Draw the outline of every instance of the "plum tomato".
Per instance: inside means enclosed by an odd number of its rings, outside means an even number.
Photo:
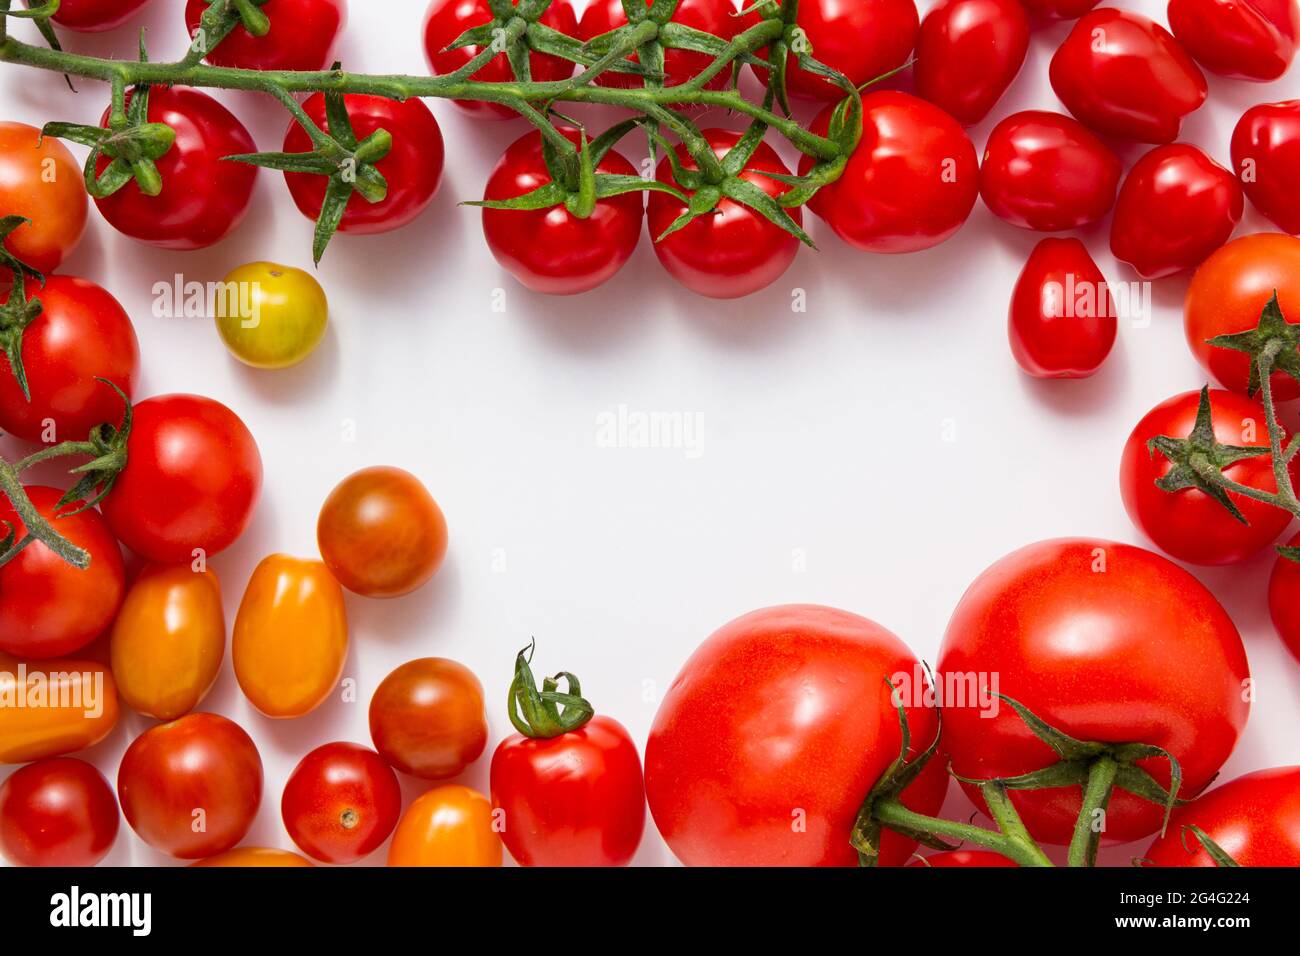
[[[1218,864],[1188,828],[1197,827],[1241,867],[1300,867],[1300,767],[1289,766],[1256,771],[1223,783],[1199,798],[1174,810],[1164,834],[1155,841],[1143,856],[1148,865],[1171,867],[1212,867]]]
[[[736,15],[736,7],[731,0],[679,0],[671,19],[673,23],[705,32],[729,41],[746,26]],[[586,42],[627,24],[628,20],[622,0],[591,0],[586,4],[574,35],[580,40]],[[715,59],[711,55],[678,48],[669,48],[664,51],[664,86],[675,86],[689,81],[706,69]],[[635,88],[644,85],[644,79],[634,74],[607,71],[594,80],[597,85],[616,88]],[[706,89],[721,89],[725,87],[730,73],[724,70],[707,82]],[[627,58],[638,63],[638,57],[634,54]],[[652,5],[652,0],[645,0],[647,8]]]
[[[1278,556],[1269,582],[1268,601],[1271,618],[1278,635],[1295,656],[1300,660],[1300,563],[1285,556]],[[1300,534],[1288,541],[1291,548],[1300,547]]]
[[[1300,99],[1281,102],[1261,104],[1246,111],[1236,125],[1230,142],[1233,167],[1249,200],[1266,217],[1284,231],[1293,235],[1300,234],[1300,190],[1295,187],[1295,171],[1300,168]]]
[[[1278,79],[1288,70],[1295,56],[1300,25],[1300,8],[1295,0],[1169,0],[1167,18],[1172,32],[1185,49],[1205,68],[1217,74],[1235,78],[1264,82]]]
[[[984,119],[1016,78],[1024,62],[1029,44],[1029,23],[1020,0],[939,0],[922,19],[917,45],[914,71],[917,94],[942,108],[963,125],[970,126]]]
[[[91,33],[111,30],[123,24],[150,0],[61,0],[58,10],[51,18],[55,24],[74,31]],[[28,1],[27,6],[39,5]]]
[[[1075,238],[1045,238],[1034,248],[1014,289],[1009,312],[1009,334],[1013,356],[1024,372],[1036,378],[1083,378],[1095,373],[1110,353],[1117,335],[1117,315],[1107,282],[1082,242]]]
[[[259,847],[240,847],[191,863],[190,867],[245,868],[303,868],[315,866],[312,862],[299,854],[279,849]]]
[[[359,745],[341,742],[325,744],[308,753],[292,771],[283,792],[281,810],[286,830],[301,850],[319,861],[338,864],[354,862],[372,853],[389,837],[401,813],[401,791],[396,775],[386,762],[374,751]]]
[[[88,205],[81,168],[69,150],[55,137],[41,137],[40,130],[22,123],[0,121],[0,207],[6,215],[22,216],[31,221],[15,229],[4,241],[4,247],[23,262],[40,272],[47,273],[56,269],[78,244],[86,226]]]
[[[118,806],[109,784],[98,770],[82,760],[63,757],[43,760],[18,769],[0,784],[0,854],[17,866],[90,867],[99,862],[112,849],[121,823]]]
[[[338,37],[346,25],[348,14],[347,0],[267,0],[258,6],[269,21],[270,29],[264,36],[255,37],[240,23],[204,58],[214,66],[262,70],[311,71],[324,69],[330,65]],[[201,16],[209,7],[207,0],[188,0],[184,13],[186,28],[190,36],[197,39]]]
[[[394,669],[377,687],[369,707],[369,728],[376,750],[397,770],[420,778],[438,780],[458,776],[483,753],[489,735],[481,684],[469,668],[445,658],[423,658],[407,662]]]
[[[73,753],[94,746],[110,734],[116,725],[119,714],[118,696],[113,676],[107,665],[88,660],[24,661],[0,652],[0,699],[45,702],[44,706],[0,707],[0,764],[20,763]]]
[[[389,850],[387,865],[391,867],[499,867],[502,863],[502,846],[490,801],[482,794],[462,785],[444,785],[425,792],[410,805],[400,819]]]
[[[300,269],[261,260],[238,267],[226,275],[224,283],[236,308],[222,308],[216,317],[218,331],[228,350],[240,361],[255,368],[276,369],[292,366],[302,361],[314,351],[324,337],[328,320],[328,300],[316,277]]]

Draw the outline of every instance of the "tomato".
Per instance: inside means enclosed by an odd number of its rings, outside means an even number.
[[[1300,191],[1294,187],[1295,170],[1300,167],[1300,99],[1276,103],[1260,104],[1246,111],[1236,125],[1231,139],[1231,151],[1233,166],[1247,197],[1260,212],[1285,232],[1300,235]]]
[[[421,658],[400,665],[381,682],[372,697],[369,709],[369,724],[372,739],[378,752],[398,771],[427,779],[445,779],[458,776],[484,752],[488,731],[481,684],[472,672],[457,662],[442,658]]]
[[[428,791],[415,800],[402,816],[393,837],[386,864],[391,867],[498,867],[502,862],[501,842],[495,830],[492,807],[487,797],[467,787],[456,785],[445,785]]]
[[[1259,81],[1277,80],[1286,72],[1295,56],[1300,24],[1300,11],[1295,0],[1170,0],[1167,13],[1170,28],[1184,48],[1207,69],[1218,74],[1236,78]]]
[[[347,0],[267,0],[259,6],[270,22],[270,31],[264,37],[253,37],[241,23],[204,59],[215,66],[265,70],[310,71],[324,69],[330,65],[338,37],[347,23]],[[185,9],[186,29],[190,36],[195,36],[202,15],[209,6],[207,0],[188,0]]]
[[[729,41],[746,26],[735,15],[736,8],[730,0],[679,0],[670,22],[705,32]],[[592,0],[585,8],[575,31],[565,31],[585,42],[629,23],[621,0]],[[670,47],[664,51],[664,86],[676,86],[687,82],[705,70],[715,60],[712,55]],[[607,71],[595,80],[597,85],[618,88],[638,88],[644,85],[644,78],[637,75]],[[723,89],[727,83],[730,71],[724,70],[706,83],[707,89]],[[627,58],[638,63],[640,59],[634,54]],[[647,7],[653,6],[651,0],[645,0]]]
[[[194,709],[207,695],[218,675],[225,650],[225,625],[218,579],[212,569],[197,571],[187,565],[147,565],[133,581],[113,627],[111,642],[112,668],[123,700],[135,711],[160,720],[172,720]]]
[[[61,0],[60,6],[51,19],[58,25],[79,32],[101,32],[116,28],[132,17],[149,0]]]
[[[286,830],[300,849],[317,860],[330,863],[352,863],[372,853],[389,837],[401,814],[402,794],[396,775],[378,754],[368,748],[350,743],[330,743],[316,748],[301,760],[291,774],[283,792],[281,811]]]
[[[863,136],[839,179],[818,191],[808,206],[845,241],[864,251],[884,253],[912,252],[938,245],[956,233],[968,218],[979,192],[979,170],[975,149],[960,125],[938,107],[905,93],[884,91],[863,96]],[[827,107],[814,120],[812,131],[825,135],[834,107]],[[812,167],[811,157],[803,156],[799,168],[801,176]]]
[[[1263,310],[1276,291],[1285,320],[1300,323],[1300,239],[1277,234],[1263,233],[1237,238],[1212,254],[1194,274],[1187,294],[1184,319],[1188,342],[1199,363],[1229,390],[1245,394],[1248,390],[1252,358],[1247,354],[1209,345],[1209,338],[1252,330],[1259,324]],[[1271,379],[1275,399],[1285,401],[1300,397],[1300,384],[1283,372],[1275,372]]]
[[[433,75],[444,75],[456,72],[481,53],[483,48],[477,45],[446,49],[466,30],[489,23],[493,18],[489,0],[432,0],[425,16],[423,27],[423,42],[426,60]],[[532,81],[551,82],[566,79],[572,74],[575,64],[560,57],[529,52],[529,67]],[[570,0],[553,0],[538,21],[571,37],[579,36],[577,13]],[[506,105],[472,100],[452,100],[455,104],[470,115],[494,119],[510,119],[520,114]],[[471,77],[478,82],[508,82],[514,78],[506,52],[502,51]]]
[[[1016,863],[993,851],[981,850],[956,850],[935,853],[907,864],[911,868],[924,867],[928,868],[1017,867]]]
[[[176,133],[173,145],[156,163],[163,184],[161,194],[147,197],[133,180],[108,197],[94,200],[102,215],[115,229],[139,241],[165,248],[187,250],[208,247],[229,235],[243,220],[249,207],[257,170],[253,165],[224,161],[224,156],[252,153],[256,147],[250,134],[238,119],[218,101],[198,90],[182,87],[153,87],[149,94],[148,121],[168,124]],[[109,157],[100,156],[96,170],[102,172],[110,163]],[[107,126],[108,114],[106,110],[100,125]]]
[[[301,855],[292,852],[277,849],[257,847],[240,847],[190,864],[191,867],[214,867],[225,868],[229,867],[252,868],[303,868],[315,865]]]
[[[348,627],[342,591],[323,563],[279,554],[267,557],[254,570],[237,613],[232,638],[232,657],[236,678],[246,697],[265,715],[278,718],[297,717],[310,712],[326,700],[339,682],[348,651]]]
[[[108,783],[97,769],[81,760],[66,757],[42,760],[17,770],[0,784],[0,854],[17,866],[93,867],[111,850],[119,829],[118,806]]]
[[[4,247],[26,264],[45,274],[56,269],[77,245],[85,229],[88,205],[81,168],[71,153],[59,140],[52,137],[41,138],[39,129],[20,123],[0,121],[0,207],[6,215],[19,215],[31,221],[18,227],[4,242]]]
[[[243,422],[227,407],[211,399],[192,395],[168,395],[151,398],[135,405],[133,427],[127,444],[128,462],[102,506],[105,518],[117,539],[141,557],[163,563],[185,563],[201,555],[209,557],[229,547],[245,530],[261,489],[262,465],[257,445]]]
[[[56,509],[62,490],[43,486],[28,486],[25,490],[38,513],[53,525],[59,534],[91,555],[90,566],[83,570],[70,565],[40,541],[33,542],[0,569],[0,651],[31,658],[60,657],[83,648],[110,626],[125,594],[125,566],[119,549],[98,511],[93,509],[72,515],[80,502]],[[16,542],[24,537],[26,526],[7,498],[0,495],[0,540],[12,527]]]
[[[1291,766],[1256,771],[1222,784],[1189,804],[1173,811],[1166,833],[1153,843],[1143,857],[1155,866],[1212,867],[1217,865],[1195,836],[1184,828],[1198,827],[1240,866],[1300,867],[1300,767]]]
[[[1023,65],[1029,44],[1029,23],[1019,0],[938,0],[922,21],[916,47],[915,80],[918,94],[946,111],[964,125],[972,125],[984,119],[1012,83]]]
[[[1109,355],[1117,335],[1116,311],[1106,280],[1080,239],[1045,238],[1034,248],[1015,287],[1009,312],[1009,335],[1014,359],[1027,374],[1039,378],[1082,378],[1094,374]]]
[[[920,674],[919,662],[899,639],[875,623],[842,610],[806,605],[792,605],[754,611],[725,625],[700,645],[673,681],[655,716],[645,753],[645,780],[649,805],[658,828],[675,855],[686,865],[855,865],[858,859],[848,835],[864,799],[900,752],[902,739],[891,687]],[[904,794],[907,805],[920,813],[935,813],[941,805],[948,784],[940,760],[934,760]],[[909,691],[905,698],[913,759],[933,741],[938,729],[937,713]],[[891,831],[884,831],[880,859],[882,865],[902,865],[916,844]]]
[[[328,301],[318,281],[310,274],[297,268],[261,261],[239,266],[226,275],[224,282],[233,297],[216,317],[217,328],[230,353],[245,364],[258,368],[276,369],[295,365],[312,353],[324,337],[328,318]]]
[[[242,728],[224,717],[208,713],[197,713],[145,730],[124,753],[118,772],[118,795],[126,820],[141,839],[156,849],[182,859],[203,859],[235,847],[249,830],[261,802],[263,778],[262,763],[254,742]]]
[[[661,240],[657,239],[687,208],[668,193],[650,192],[646,219],[658,260],[675,280],[698,294],[716,298],[736,298],[759,291],[779,278],[794,260],[800,241],[749,207],[723,197],[713,212],[702,216]],[[758,170],[789,175],[789,170],[777,154],[765,141],[755,150],[740,177],[775,198],[788,188]],[[709,129],[701,131],[720,160],[736,144],[741,134],[729,130]],[[658,166],[656,179],[675,185],[670,160],[665,157]],[[690,171],[698,168],[683,145],[675,149],[680,163]],[[800,208],[788,210],[795,223],[803,223]]]
[[[1268,601],[1272,621],[1279,636],[1296,657],[1300,659],[1300,563],[1279,555],[1270,579]],[[1289,542],[1290,547],[1300,547],[1300,534]]]
[[[1244,211],[1244,197],[1236,178],[1197,147],[1189,144],[1175,144],[1152,149],[1134,165],[1120,190],[1112,223],[1110,243],[1114,257],[1131,265],[1144,279],[1157,279],[1196,267],[1229,239]]]
[[[107,666],[89,660],[21,661],[0,652],[0,700],[7,702],[0,709],[0,763],[19,763],[76,752],[93,746],[109,735],[117,723],[119,708],[115,681]]]
[[[415,475],[394,467],[375,466],[357,471],[340,482],[327,498],[318,517],[317,536],[321,557],[339,583],[355,593],[373,598],[390,598],[410,593],[425,584],[439,569],[447,551],[448,536],[445,518],[437,504]]]
[[[1186,571],[1159,555],[1128,545],[1092,539],[1058,539],[1026,546],[997,562],[967,590],[950,620],[937,661],[941,687],[978,678],[992,692],[1013,698],[1050,725],[1079,740],[1116,743],[1139,742],[1164,748],[1179,761],[1183,775],[1182,798],[1200,792],[1212,779],[1237,742],[1248,715],[1246,654],[1234,624],[1212,594]],[[1015,776],[1055,764],[1057,755],[1031,732],[1014,710],[982,692],[964,701],[951,694],[944,702],[942,736],[955,775],[975,779]],[[1031,834],[1042,843],[1068,843],[1082,804],[1080,787],[1011,791],[1011,798]],[[1117,789],[1110,802],[1102,840],[1118,843],[1135,840],[1159,829],[1164,808]],[[1171,786],[1169,761],[1145,758],[1137,764],[1165,787]],[[977,787],[963,785],[973,800],[982,806]]]
[[[1005,221],[1022,228],[1050,232],[1074,229],[1101,221],[1113,208],[1123,168],[1119,159],[1107,145],[1076,120],[1058,113],[1026,110],[1003,119],[989,135],[981,168],[981,196],[990,210]]]
[[[422,100],[415,96],[401,103],[380,96],[349,94],[343,99],[358,143],[382,128],[392,135],[392,150],[374,166],[387,182],[386,198],[372,203],[354,192],[347,205],[337,231],[359,235],[370,235],[391,231],[412,222],[430,203],[441,181],[444,161],[443,139],[437,121]],[[328,182],[326,177],[309,173],[285,172],[285,180],[296,205],[307,218],[315,220],[320,214]],[[302,104],[304,111],[320,129],[329,132],[324,95],[316,92]],[[285,152],[304,153],[312,150],[310,138],[300,125],[293,122],[284,139]]]
[[[599,199],[591,216],[579,219],[562,206],[536,210],[482,209],[482,223],[488,246],[498,263],[530,290],[550,294],[576,294],[598,287],[618,272],[630,257],[639,239],[644,200],[635,192]],[[539,132],[531,131],[509,146],[491,173],[485,188],[485,201],[513,199],[552,181],[544,160]],[[597,172],[633,176],[638,172],[617,150],[610,150],[597,166]],[[575,143],[580,138],[576,129],[564,127],[561,131]]]
[[[1037,16],[1055,19],[1076,19],[1091,11],[1101,0],[1020,0],[1026,11]]]
[[[1183,118],[1203,105],[1209,89],[1201,70],[1166,29],[1140,14],[1104,7],[1081,17],[1051,61],[1050,82],[1061,101],[1075,117],[1101,135],[1157,144],[1169,143],[1177,138]]]

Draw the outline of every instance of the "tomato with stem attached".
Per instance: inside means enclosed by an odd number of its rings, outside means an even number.
[[[1300,167],[1300,99],[1281,102],[1260,104],[1246,111],[1235,126],[1231,141],[1231,153],[1234,170],[1248,199],[1262,214],[1284,231],[1293,235],[1300,234],[1300,191],[1294,187],[1295,170]]]
[[[0,208],[4,214],[26,217],[29,222],[16,228],[4,241],[5,248],[23,262],[40,272],[47,273],[56,269],[78,244],[86,226],[88,205],[81,168],[69,150],[55,137],[41,137],[40,130],[22,123],[0,121]]]
[[[303,270],[270,262],[260,261],[237,267],[225,276],[225,287],[235,292],[216,316],[217,330],[230,353],[246,365],[266,369],[285,368],[301,362],[315,350],[325,336],[329,309],[326,295],[315,277]]]
[[[1117,336],[1117,315],[1107,281],[1081,240],[1046,238],[1034,248],[1014,288],[1009,313],[1009,335],[1014,359],[1027,374],[1039,378],[1082,378],[1094,374],[1110,354]]]
[[[1300,6],[1293,0],[1170,0],[1166,12],[1171,31],[1186,50],[1204,67],[1215,73],[1234,78],[1265,82],[1278,79],[1287,71],[1295,57],[1300,29]]]
[[[43,760],[18,769],[0,784],[0,854],[16,865],[78,867],[94,866],[112,849],[120,826],[118,805],[108,783],[96,768],[80,759],[63,757]]]
[[[1029,47],[1029,24],[1020,0],[939,0],[922,20],[916,48],[915,79],[918,94],[946,111],[965,126],[973,125],[984,119],[1011,85],[1023,65]]]
[[[1287,766],[1253,772],[1224,783],[1188,804],[1174,809],[1164,834],[1155,840],[1142,858],[1149,865],[1171,867],[1212,867],[1219,864],[1191,828],[1197,828],[1238,866],[1261,867],[1300,867],[1300,766]]]
[[[387,865],[393,867],[499,867],[502,863],[502,845],[497,831],[492,807],[487,796],[462,785],[444,785],[424,793],[407,808],[396,828],[389,851]]]
[[[398,771],[425,779],[446,779],[460,775],[483,753],[489,736],[481,685],[475,675],[462,664],[443,658],[423,658],[406,662],[395,669],[377,686],[369,707],[369,728],[376,750]]]
[[[204,58],[214,66],[262,70],[314,71],[328,68],[340,34],[346,25],[348,16],[347,0],[265,0],[259,8],[269,21],[269,31],[261,37],[251,35],[241,22]],[[187,32],[198,42],[196,34],[200,27],[200,18],[210,5],[206,0],[188,0],[184,14]]]
[[[679,0],[670,22],[711,34],[728,42],[741,31],[742,24],[732,0]],[[574,35],[584,43],[627,24],[628,20],[622,0],[593,0],[585,6]],[[669,87],[686,83],[704,71],[715,59],[713,55],[680,48],[668,48],[664,50],[663,85]],[[643,87],[644,78],[635,74],[605,71],[594,82],[601,86],[626,89]],[[705,84],[706,89],[723,89],[729,81],[730,69],[723,69]],[[626,58],[639,63],[638,57],[634,52]],[[647,8],[652,6],[652,0],[645,0]]]
[[[338,864],[355,862],[377,849],[388,837],[397,823],[401,810],[401,790],[395,773],[376,752],[360,745],[340,742],[320,746],[305,756],[291,773],[283,792],[281,811],[286,830],[301,850],[319,861]]]

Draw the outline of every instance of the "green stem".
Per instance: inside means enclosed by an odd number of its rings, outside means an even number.
[[[1259,355],[1258,366],[1260,378],[1261,395],[1265,411],[1277,493],[1278,506],[1300,517],[1300,500],[1296,496],[1290,472],[1288,453],[1284,453],[1282,441],[1282,430],[1278,418],[1272,386],[1273,362],[1282,343],[1274,341]]]
[[[1003,808],[1002,817],[1011,828],[1010,832],[999,832],[970,824],[936,818],[910,810],[895,796],[879,801],[872,807],[872,815],[884,826],[912,832],[925,832],[952,842],[975,844],[998,853],[1026,867],[1051,867],[1052,863],[1025,830],[1013,808],[1007,813]],[[1006,807],[1011,807],[1007,799]]]
[[[0,458],[0,490],[10,501],[14,509],[25,525],[28,538],[38,539],[65,561],[80,569],[88,568],[91,557],[88,552],[60,536],[32,504],[22,485],[18,469]],[[22,540],[0,557],[0,566],[13,558],[29,541]]]
[[[1119,768],[1115,759],[1107,755],[1100,755],[1092,764],[1083,792],[1082,804],[1068,852],[1068,865],[1072,867],[1094,867],[1102,829],[1098,824],[1100,815],[1104,815],[1112,795]]]

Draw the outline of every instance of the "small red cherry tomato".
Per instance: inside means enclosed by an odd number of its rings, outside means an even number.
[[[1219,865],[1188,828],[1197,827],[1239,866],[1258,867],[1300,867],[1300,766],[1288,766],[1257,771],[1224,783],[1189,803],[1174,810],[1163,835],[1156,839],[1142,858],[1150,865],[1168,867],[1213,867]]]
[[[1015,862],[993,851],[981,850],[958,850],[935,853],[907,864],[908,868],[964,868],[997,867],[1002,868],[1019,866]]]
[[[1300,234],[1300,191],[1295,180],[1300,166],[1300,99],[1282,102],[1257,105],[1246,111],[1236,125],[1230,142],[1233,167],[1249,200],[1260,212],[1284,231],[1294,235]]]
[[[1286,72],[1295,56],[1300,23],[1300,7],[1292,0],[1169,0],[1167,15],[1171,30],[1186,50],[1205,68],[1217,74],[1246,80],[1267,81],[1278,79]]]
[[[287,832],[301,850],[319,861],[338,864],[355,862],[373,852],[389,837],[401,814],[401,790],[395,773],[378,754],[366,747],[349,743],[329,743],[308,753],[293,770],[283,791],[281,810]]]
[[[57,11],[51,18],[59,26],[75,31],[92,33],[111,30],[123,24],[135,14],[149,0],[62,0]]]
[[[680,0],[671,18],[671,22],[712,34],[724,40],[731,40],[745,25],[735,15],[735,7],[730,0]],[[627,24],[627,16],[621,0],[591,0],[584,9],[575,36],[585,42]],[[695,77],[711,64],[715,58],[707,54],[669,47],[664,53],[664,86],[680,85]],[[597,85],[615,88],[638,88],[644,85],[644,78],[633,74],[606,71],[594,81]],[[728,81],[729,71],[723,70],[706,84],[706,88],[723,89]],[[638,56],[632,55],[628,59],[639,63]],[[651,0],[645,0],[647,7],[651,6]]]
[[[917,93],[923,98],[942,108],[964,125],[972,125],[983,120],[1014,80],[1023,65],[1029,44],[1029,23],[1019,0],[939,0],[922,19],[916,50],[915,77]]]
[[[1022,4],[1028,13],[1041,17],[1053,19],[1076,19],[1091,11],[1101,0],[1021,0]]]
[[[44,760],[21,767],[0,784],[0,854],[17,866],[93,867],[111,850],[119,830],[120,818],[117,802],[107,781],[96,768],[79,759],[63,757]]]
[[[1032,252],[1015,287],[1009,313],[1009,334],[1013,355],[1025,373],[1038,378],[1084,378],[1096,372],[1111,351],[1117,335],[1117,319],[1108,284],[1082,242],[1075,238],[1048,238],[1041,241]]]
[[[1279,636],[1295,656],[1300,660],[1300,563],[1286,557],[1278,556],[1269,584],[1268,601],[1272,621]],[[1300,534],[1289,541],[1290,548],[1300,547]]]
[[[401,772],[426,779],[448,779],[463,773],[485,750],[489,732],[480,681],[467,667],[446,658],[421,658],[401,664],[381,682],[370,701],[369,726],[374,746],[387,762]]]
[[[346,0],[267,0],[259,7],[270,21],[270,31],[261,37],[253,37],[241,23],[204,58],[214,66],[264,70],[314,71],[329,67],[339,33],[346,27],[348,12]],[[186,29],[191,37],[195,37],[203,14],[209,6],[208,0],[188,0],[185,10]]]

